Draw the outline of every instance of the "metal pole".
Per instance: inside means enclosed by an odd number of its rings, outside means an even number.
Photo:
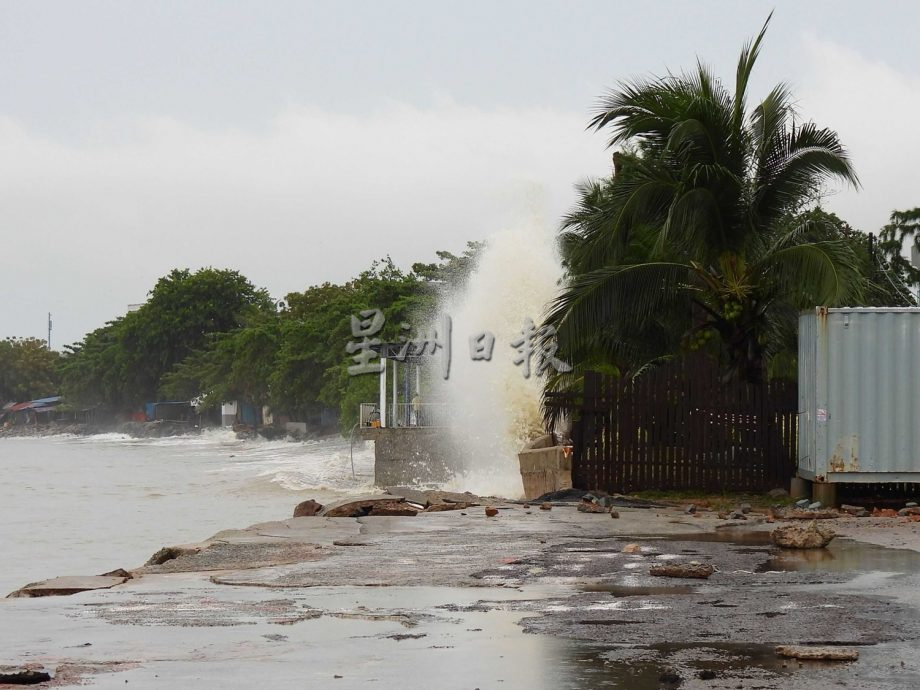
[[[387,366],[387,360],[385,357],[380,359],[382,364],[380,376],[379,403],[378,407],[381,427],[386,427],[386,388]]]
[[[51,343],[52,321],[51,314],[49,311],[48,316],[48,320],[47,327],[48,331],[47,342],[47,349],[51,350]]]

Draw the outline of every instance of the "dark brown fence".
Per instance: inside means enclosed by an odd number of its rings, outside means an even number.
[[[760,385],[722,383],[718,366],[703,357],[667,363],[629,381],[587,372],[574,436],[573,483],[576,487],[624,493],[648,490],[760,491],[787,486],[796,466],[796,383],[778,380]]]

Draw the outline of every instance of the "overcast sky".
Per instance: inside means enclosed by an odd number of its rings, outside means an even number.
[[[631,77],[691,67],[698,55],[730,83],[739,49],[776,7],[756,74],[753,96],[761,96],[778,80],[792,83],[802,115],[837,130],[850,149],[864,189],[835,191],[825,204],[865,231],[876,231],[893,209],[920,206],[920,190],[914,170],[920,157],[920,52],[915,49],[920,10],[905,2],[574,2],[504,1],[330,2],[52,2],[0,1],[0,273],[4,287],[0,308],[0,335],[45,337],[46,313],[54,313],[53,345],[69,344],[143,299],[156,279],[174,267],[225,267],[239,270],[276,297],[320,282],[345,280],[387,253],[404,267],[511,225],[555,226],[573,199],[572,184],[585,177],[606,174],[609,158],[602,135],[584,132],[589,111],[604,89]]]

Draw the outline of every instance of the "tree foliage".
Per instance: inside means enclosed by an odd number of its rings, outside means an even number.
[[[135,409],[146,401],[157,399],[163,377],[193,352],[206,346],[213,335],[237,329],[256,314],[270,312],[275,308],[265,291],[257,289],[237,271],[205,268],[194,272],[176,269],[158,281],[141,307],[88,334],[82,342],[69,348],[62,366],[64,391],[70,402],[88,404],[104,404],[119,410]]]
[[[59,393],[60,380],[58,372],[60,354],[47,348],[45,341],[33,338],[7,338],[0,341],[0,405],[9,402],[21,402],[55,395]]]
[[[634,373],[650,362],[688,350],[705,349],[722,358],[727,377],[756,382],[766,376],[772,359],[794,344],[798,310],[819,305],[855,305],[903,298],[887,267],[872,259],[868,244],[843,222],[813,207],[823,185],[832,179],[858,186],[858,179],[845,149],[833,131],[797,118],[788,86],[779,84],[751,109],[747,109],[748,86],[767,26],[741,51],[732,91],[701,64],[690,72],[622,84],[603,98],[590,127],[610,132],[609,146],[615,148],[613,176],[580,185],[579,202],[565,220],[560,242],[566,273],[561,292],[551,307],[546,321],[556,329],[563,357],[579,365],[574,373],[599,364]],[[550,387],[566,385],[566,378],[551,381]]]

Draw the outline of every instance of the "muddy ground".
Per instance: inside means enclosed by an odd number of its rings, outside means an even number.
[[[920,688],[920,537],[918,524],[890,517],[830,520],[841,534],[827,549],[813,552],[788,552],[770,546],[766,524],[755,518],[733,526],[709,513],[693,518],[676,509],[619,509],[621,518],[578,512],[574,504],[556,504],[550,512],[508,503],[491,519],[481,507],[408,517],[298,518],[227,531],[164,563],[132,570],[136,577],[119,586],[67,596],[0,600],[0,667],[45,669],[54,679],[37,687],[70,686],[164,688],[338,687],[535,688]],[[777,657],[777,644],[830,645],[859,649],[856,662],[799,662]],[[717,570],[708,580],[681,580],[649,576],[652,564],[689,562],[711,563]]]

